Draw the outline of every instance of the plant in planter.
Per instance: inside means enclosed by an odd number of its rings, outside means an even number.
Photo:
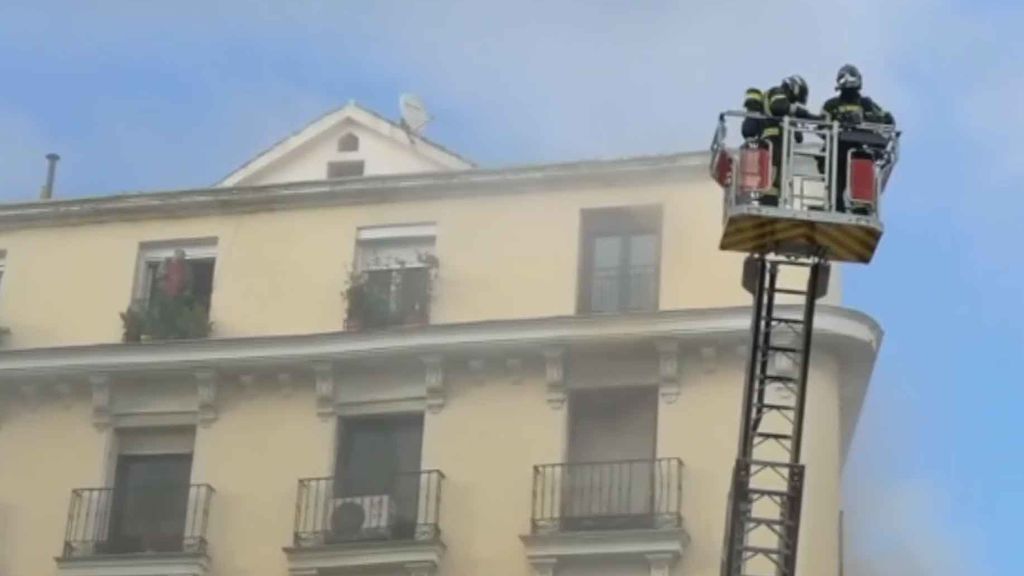
[[[346,286],[342,294],[346,304],[345,331],[360,331],[364,327],[369,298],[366,274],[353,267],[349,272],[346,279]]]
[[[182,251],[177,251],[173,258],[167,259],[161,266],[157,276],[157,289],[146,304],[134,303],[124,312],[120,314],[123,326],[123,341],[128,342],[138,342],[144,339],[162,340],[167,339],[189,339],[208,337],[213,327],[208,318],[208,312],[205,306],[194,297],[192,290],[192,276],[190,266]]]

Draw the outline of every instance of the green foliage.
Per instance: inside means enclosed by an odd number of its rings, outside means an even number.
[[[143,339],[160,340],[205,338],[212,331],[212,324],[208,318],[208,310],[190,295],[171,297],[156,294],[144,308],[135,304],[120,314],[123,325],[123,341],[128,342],[138,342]]]

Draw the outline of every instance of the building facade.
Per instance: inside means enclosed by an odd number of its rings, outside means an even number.
[[[0,573],[5,576],[282,575],[718,575],[731,467],[735,456],[750,312],[738,255],[718,251],[722,199],[701,153],[486,170],[352,103],[283,140],[209,189],[0,205],[0,536]],[[882,335],[870,317],[842,307],[837,269],[816,321],[804,454],[808,469],[799,564],[802,574],[838,575],[841,471]]]

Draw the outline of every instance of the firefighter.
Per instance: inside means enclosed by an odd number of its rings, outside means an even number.
[[[786,116],[809,119],[819,118],[806,108],[809,91],[806,81],[798,74],[784,78],[780,85],[770,89],[763,94],[764,114],[770,118],[762,121],[761,140],[771,145],[772,153],[773,179],[771,191],[762,196],[761,204],[777,206],[779,197],[782,153],[782,130],[781,119]],[[799,144],[802,140],[802,134],[796,133],[796,140]]]
[[[822,113],[826,120],[839,122],[840,131],[836,145],[837,151],[837,168],[835,177],[836,189],[836,211],[845,212],[845,198],[848,156],[851,151],[859,149],[865,153],[870,153],[885,146],[885,142],[880,140],[872,145],[870,135],[867,131],[858,131],[857,126],[865,122],[890,125],[895,123],[892,114],[886,111],[871,99],[861,93],[863,82],[861,74],[855,66],[847,63],[838,70],[836,81],[836,90],[839,94],[824,103]]]

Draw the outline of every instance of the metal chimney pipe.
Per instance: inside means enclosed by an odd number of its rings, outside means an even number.
[[[48,153],[46,157],[48,164],[46,183],[42,189],[40,195],[40,200],[48,200],[52,198],[55,179],[56,165],[60,158],[59,154],[53,153]]]

